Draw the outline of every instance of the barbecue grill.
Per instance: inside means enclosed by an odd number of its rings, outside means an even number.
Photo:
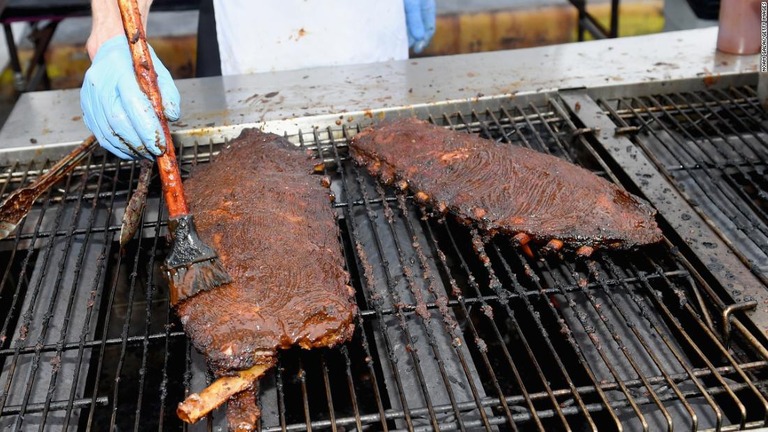
[[[768,351],[764,342],[768,325],[768,207],[765,171],[768,160],[768,116],[756,100],[756,59],[714,55],[714,28],[666,35],[480,55],[430,59],[316,74],[303,71],[276,76],[200,79],[179,83],[189,105],[184,122],[175,125],[182,171],[216,160],[217,151],[243,127],[254,126],[277,132],[316,155],[331,183],[344,254],[360,310],[354,340],[336,349],[280,352],[276,368],[260,381],[261,430],[732,430],[764,427],[768,421]],[[159,269],[168,250],[167,227],[159,185],[153,182],[138,234],[122,251],[117,244],[121,218],[138,176],[138,166],[97,152],[42,197],[13,235],[0,242],[0,365],[0,427],[15,430],[206,430],[226,426],[219,410],[198,425],[184,426],[174,413],[177,402],[211,381],[202,359],[189,344],[169,306],[167,287]],[[527,255],[502,235],[493,238],[422,207],[411,198],[379,184],[351,162],[346,144],[362,127],[384,118],[415,115],[459,131],[552,154],[583,166],[649,200],[659,210],[664,242],[632,251],[602,251],[585,260],[570,252]],[[75,91],[25,94],[1,134],[0,195],[30,182],[87,134],[70,112],[78,101]],[[559,60],[572,67],[570,78],[526,65]],[[635,64],[621,63],[619,76],[604,69],[632,53]],[[673,40],[677,48],[656,49]]]

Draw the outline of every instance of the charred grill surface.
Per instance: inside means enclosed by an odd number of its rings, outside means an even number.
[[[221,152],[215,163],[201,166],[185,184],[201,238],[216,249],[233,282],[213,290],[201,293],[179,304],[177,312],[194,346],[206,356],[210,365],[218,375],[226,375],[228,371],[247,369],[255,363],[272,363],[276,349],[298,345],[304,348],[332,346],[351,338],[355,308],[338,240],[338,229],[328,198],[328,191],[322,187],[318,178],[309,174],[312,166],[304,153],[277,135],[247,129]]]
[[[654,220],[655,210],[643,200],[584,169],[560,159],[522,147],[494,142],[471,134],[453,131],[413,118],[392,121],[364,130],[353,138],[350,147],[353,158],[386,183],[393,183],[411,190],[417,200],[428,203],[441,212],[450,212],[466,223],[475,223],[491,233],[524,234],[528,240],[554,241],[550,243],[558,247],[564,243],[572,247],[586,246],[593,247],[625,248],[660,241],[661,233]]]

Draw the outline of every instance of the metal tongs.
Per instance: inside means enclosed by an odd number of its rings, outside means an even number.
[[[97,147],[95,136],[89,136],[77,147],[34,181],[31,185],[20,188],[11,193],[0,206],[0,239],[4,239],[10,235],[30,210],[37,198],[71,171]]]

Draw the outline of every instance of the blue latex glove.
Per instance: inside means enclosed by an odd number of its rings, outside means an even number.
[[[136,80],[127,39],[121,35],[108,40],[99,48],[90,68],[86,72],[80,95],[84,122],[104,148],[123,159],[153,158],[162,154],[165,150],[165,138],[159,121],[148,99],[140,89]],[[180,115],[180,95],[168,71],[149,47],[153,63],[158,76],[158,83],[163,103],[164,113],[169,121],[176,121]]]
[[[406,19],[406,23],[408,34],[409,45],[415,53],[420,53],[430,42],[435,32],[436,12],[435,0],[404,0],[404,4]]]

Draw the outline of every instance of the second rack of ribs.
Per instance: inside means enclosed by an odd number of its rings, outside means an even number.
[[[564,245],[576,248],[580,254],[588,255],[595,247],[626,248],[659,241],[662,237],[654,219],[656,212],[646,201],[580,167],[555,157],[518,146],[498,143],[469,133],[453,131],[417,119],[409,118],[383,123],[360,132],[351,140],[350,149],[354,159],[383,181],[412,191],[416,200],[429,204],[441,212],[450,212],[466,223],[473,223],[492,234],[499,232],[514,235],[523,244],[533,240],[545,241],[557,250]]]

